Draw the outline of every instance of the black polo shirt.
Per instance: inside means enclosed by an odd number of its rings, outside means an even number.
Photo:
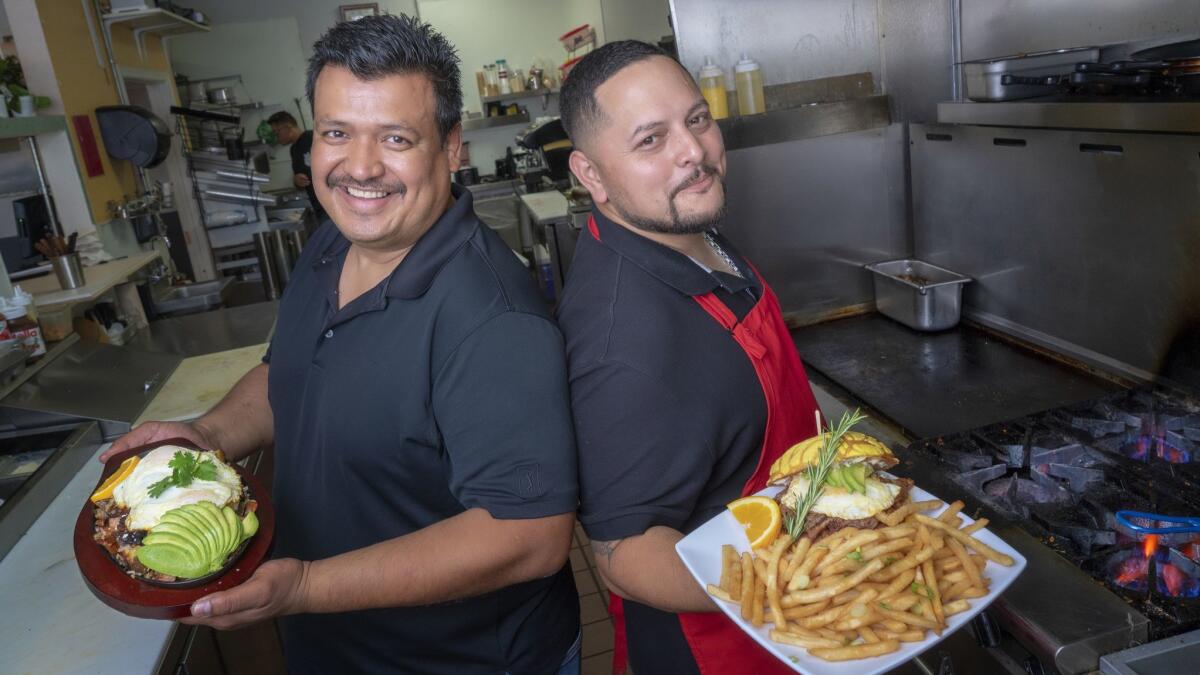
[[[726,239],[715,237],[745,277],[707,271],[686,256],[627,229],[594,211],[599,240],[583,230],[557,312],[566,342],[580,471],[580,521],[591,539],[605,541],[641,534],[653,526],[668,526],[687,534],[737,499],[757,464],[766,422],[766,402],[751,361],[731,335],[693,299],[711,291],[741,319],[762,295],[761,281]],[[676,617],[628,600],[625,604],[632,669],[639,673],[696,672]]]
[[[269,354],[269,397],[274,419],[276,452],[273,496],[278,515],[274,556],[318,560],[405,535],[472,508],[483,508],[499,519],[539,518],[576,510],[576,467],[562,338],[530,278],[505,244],[475,217],[469,191],[454,188],[455,202],[386,280],[339,310],[336,289],[349,244],[331,223],[322,227],[309,242],[280,304],[277,327]],[[285,617],[280,623],[290,672],[549,673],[556,671],[578,632],[578,602],[569,566],[560,573],[469,599],[432,606]]]

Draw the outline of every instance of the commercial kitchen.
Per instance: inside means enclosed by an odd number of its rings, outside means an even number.
[[[0,127],[0,312],[6,319],[0,366],[0,671],[17,673],[283,673],[278,637],[270,623],[230,632],[124,615],[101,602],[84,583],[71,545],[77,517],[102,474],[98,455],[131,427],[148,420],[191,420],[206,412],[267,352],[278,304],[299,254],[319,223],[306,192],[295,184],[292,156],[267,120],[281,111],[311,129],[304,65],[313,41],[337,22],[377,13],[418,15],[456,44],[462,65],[464,151],[452,180],[472,192],[476,213],[510,246],[552,307],[560,295],[593,203],[566,166],[572,148],[557,114],[561,80],[582,55],[607,42],[635,38],[664,48],[700,81],[729,152],[723,230],[774,288],[825,417],[859,407],[871,417],[864,429],[889,444],[902,462],[894,471],[979,518],[1028,561],[1019,579],[969,624],[893,673],[1186,673],[1200,669],[1200,371],[1200,8],[1194,0],[1006,0],[384,0],[368,3],[202,0],[3,0]],[[587,539],[577,526],[570,558],[581,603],[583,672],[610,672],[614,629]],[[1192,517],[1192,524],[1151,538],[1115,515],[1122,510]],[[269,486],[273,452],[265,447],[246,466]]]

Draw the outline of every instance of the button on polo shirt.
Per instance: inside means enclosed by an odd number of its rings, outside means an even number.
[[[267,357],[276,447],[274,498],[278,515],[275,556],[320,560],[411,533],[472,508],[483,508],[499,519],[539,518],[576,510],[576,467],[562,339],[528,275],[504,243],[474,216],[469,192],[455,188],[455,202],[382,283],[338,310],[338,280],[350,243],[329,223],[311,239],[281,302],[276,333]],[[369,672],[555,672],[578,632],[578,602],[568,567],[557,574],[469,599],[432,606],[286,617],[281,623],[290,672]]]
[[[706,271],[682,254],[631,231],[593,211],[598,239],[586,229],[581,233],[557,315],[566,340],[580,467],[580,521],[592,540],[607,541],[637,535],[658,524],[689,533],[737,498],[758,462],[766,421],[766,401],[751,361],[731,335],[693,299],[710,291],[741,320],[762,295],[762,285],[750,266],[724,237],[714,237],[746,277]],[[628,600],[625,604],[632,667],[638,672],[687,673],[696,670],[676,616]]]

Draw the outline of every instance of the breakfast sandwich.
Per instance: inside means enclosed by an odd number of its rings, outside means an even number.
[[[820,495],[812,505],[805,519],[803,533],[814,541],[846,527],[861,529],[874,529],[882,524],[876,515],[894,510],[904,504],[913,482],[909,479],[895,478],[878,473],[896,465],[899,461],[883,443],[865,434],[851,431],[842,436],[835,458]],[[783,484],[784,489],[777,497],[786,517],[797,510],[809,489],[810,473],[819,462],[824,436],[819,435],[793,446],[772,465],[770,480],[772,484]]]

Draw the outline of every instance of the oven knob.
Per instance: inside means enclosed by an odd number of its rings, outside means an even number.
[[[1000,630],[996,623],[988,613],[985,611],[979,614],[973,619],[972,623],[977,640],[980,646],[987,648],[994,648],[1000,645]]]
[[[1024,670],[1027,675],[1046,675],[1046,671],[1040,661],[1035,657],[1031,656],[1024,660],[1023,666]]]

